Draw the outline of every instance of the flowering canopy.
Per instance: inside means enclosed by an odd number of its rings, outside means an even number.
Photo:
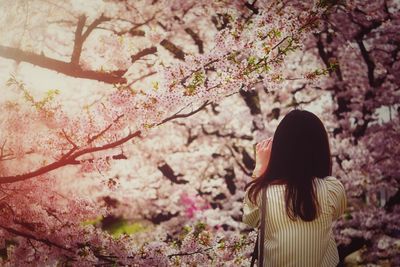
[[[254,166],[251,144],[272,133],[283,115],[294,107],[310,109],[323,119],[330,136],[335,175],[345,184],[350,204],[347,213],[334,225],[341,258],[361,248],[364,263],[389,261],[393,264],[400,262],[397,239],[399,235],[399,145],[399,76],[399,4],[395,1],[376,1],[372,4],[361,1],[319,1],[315,3],[271,1],[67,1],[63,3],[45,0],[31,2],[21,1],[0,4],[0,30],[3,36],[0,46],[1,81],[0,116],[0,263],[7,265],[45,265],[58,264],[87,265],[104,264],[149,266],[186,265],[193,263],[206,266],[242,266],[248,263],[255,236],[241,221],[241,205],[244,187]]]

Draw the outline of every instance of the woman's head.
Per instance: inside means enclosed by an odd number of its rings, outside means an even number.
[[[322,178],[331,175],[331,158],[328,137],[323,124],[319,118],[311,112],[303,110],[291,110],[282,120],[278,126],[274,134],[267,176],[270,179],[283,178],[283,179],[301,183],[305,178],[316,177]]]
[[[317,116],[310,112],[303,110],[291,110],[282,120],[278,126],[273,137],[270,158],[267,169],[262,175],[246,185],[246,188],[251,185],[249,192],[250,196],[254,203],[257,195],[264,186],[277,179],[283,179],[286,183],[286,192],[285,196],[288,215],[293,219],[297,217],[307,221],[313,220],[317,216],[318,203],[312,181],[314,177],[321,178],[331,175],[332,164],[327,133],[322,122]]]

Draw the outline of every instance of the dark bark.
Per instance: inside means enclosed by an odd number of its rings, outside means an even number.
[[[250,90],[246,91],[242,89],[239,91],[247,106],[249,107],[251,115],[254,115],[261,114],[260,102],[258,92],[255,90]]]
[[[164,176],[173,183],[178,184],[187,184],[188,182],[187,180],[179,179],[178,181],[178,177],[182,177],[184,175],[182,174],[176,174],[169,164],[165,162],[161,163],[163,164],[157,166],[157,167]]]
[[[231,194],[234,195],[236,191],[235,179],[236,177],[235,173],[233,168],[229,167],[231,168],[225,168],[226,173],[227,172],[224,176],[224,179],[228,189]]]
[[[112,84],[118,83],[123,84],[127,82],[123,76],[127,70],[119,70],[107,72],[96,71],[90,70],[86,70],[82,69],[79,65],[76,65],[70,62],[66,62],[50,58],[43,55],[39,55],[31,52],[28,52],[15,48],[3,46],[0,45],[0,57],[2,57],[14,60],[18,62],[26,62],[37,66],[55,71],[72,77],[79,78],[90,79]]]
[[[202,54],[204,53],[204,49],[203,42],[200,38],[198,34],[194,32],[191,28],[185,28],[185,32],[189,34],[195,43],[198,47],[198,50],[200,54]]]
[[[159,224],[163,222],[167,221],[175,217],[179,216],[180,213],[179,212],[173,213],[168,212],[166,213],[160,213],[155,215],[149,216],[147,216],[144,218],[150,221],[155,224]]]
[[[131,62],[133,63],[142,58],[148,55],[155,54],[157,51],[157,47],[151,46],[153,47],[146,48],[140,51],[134,55],[131,56]]]
[[[179,59],[183,61],[184,61],[185,57],[185,53],[178,47],[170,41],[166,39],[162,40],[160,43],[161,47],[162,46],[173,54],[175,58]]]

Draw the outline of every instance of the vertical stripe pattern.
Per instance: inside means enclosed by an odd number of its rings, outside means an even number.
[[[284,196],[285,190],[285,185],[270,185],[267,189],[267,197],[265,227],[264,260],[264,267],[277,266],[325,267],[337,266],[339,259],[337,248],[332,231],[332,223],[344,213],[347,205],[347,201],[344,187],[340,181],[331,175],[323,179],[315,179],[315,186],[317,193],[317,197],[321,208],[321,212],[315,220],[310,222],[306,222],[299,219],[295,221],[290,220],[286,213]],[[243,202],[243,212],[242,221],[253,228],[259,227],[260,223],[260,216],[259,207],[261,204],[261,195],[258,196],[256,206],[248,199],[248,191],[246,191]]]

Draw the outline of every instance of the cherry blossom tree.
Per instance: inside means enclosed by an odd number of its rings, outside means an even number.
[[[394,1],[382,1],[373,5],[352,1],[348,3],[321,1],[316,3],[255,1],[110,1],[94,2],[68,1],[64,3],[45,0],[2,4],[1,32],[4,39],[0,44],[3,90],[0,141],[1,146],[0,163],[0,254],[4,265],[113,265],[164,266],[170,265],[243,266],[248,264],[256,233],[241,223],[241,208],[245,185],[254,166],[252,144],[273,133],[281,117],[293,107],[307,108],[318,114],[326,124],[331,139],[335,174],[345,183],[350,201],[348,213],[334,226],[342,260],[350,253],[362,247],[363,262],[399,261],[396,242],[398,235],[398,132],[398,79],[395,74],[398,67],[398,4]],[[116,234],[115,228],[123,229],[121,236]]]

